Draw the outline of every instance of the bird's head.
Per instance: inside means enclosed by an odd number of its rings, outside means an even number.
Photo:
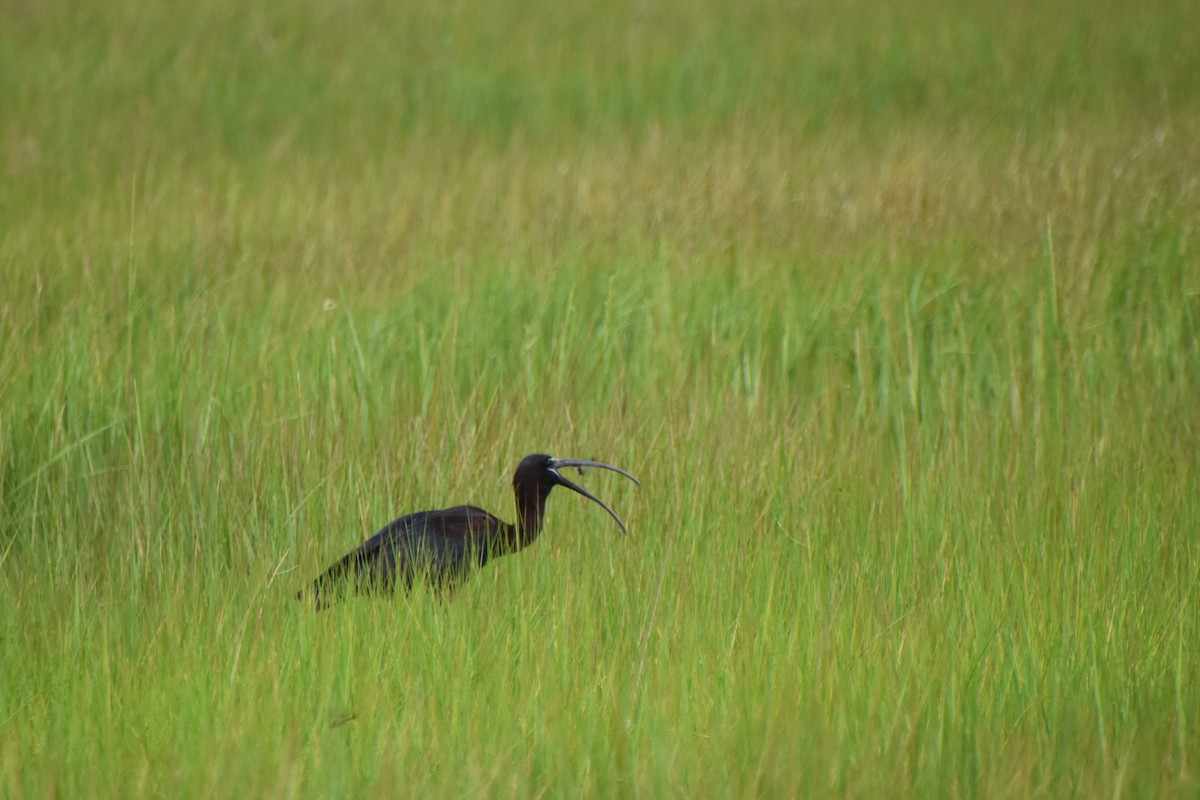
[[[598,504],[610,514],[621,528],[622,532],[626,532],[626,525],[609,506],[585,489],[566,478],[563,472],[574,467],[582,474],[584,468],[593,467],[617,472],[640,486],[640,482],[628,472],[615,466],[601,462],[582,459],[556,458],[543,454],[532,454],[523,459],[515,472],[513,482],[518,495],[532,490],[545,497],[554,486],[562,486],[580,494]]]

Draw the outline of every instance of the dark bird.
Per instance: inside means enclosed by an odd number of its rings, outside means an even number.
[[[472,569],[482,567],[490,560],[528,547],[541,532],[547,497],[555,485],[568,488],[604,507],[625,533],[625,524],[607,504],[563,475],[561,469],[576,468],[582,476],[584,467],[596,467],[620,473],[640,486],[636,478],[620,468],[601,462],[579,459],[556,459],[542,453],[525,456],[512,476],[518,523],[507,523],[481,508],[467,505],[438,510],[416,512],[394,520],[332,566],[314,581],[309,593],[319,609],[327,606],[333,598],[351,589],[357,592],[393,591],[399,581],[409,590],[415,580],[425,580],[436,589],[450,589]],[[302,590],[297,596],[303,600],[306,594]]]

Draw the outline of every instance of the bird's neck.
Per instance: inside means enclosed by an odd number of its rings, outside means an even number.
[[[543,520],[548,492],[537,486],[528,489],[518,485],[515,490],[517,521],[511,532],[511,541],[507,542],[509,552],[522,549],[532,543],[538,536],[542,528]]]

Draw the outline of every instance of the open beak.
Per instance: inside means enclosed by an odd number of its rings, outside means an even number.
[[[597,461],[578,459],[551,459],[549,466],[558,483],[584,496],[598,504],[608,512],[618,524],[623,533],[627,533],[626,526],[616,513],[605,503],[582,487],[565,478],[559,471],[560,468],[571,468],[596,467],[616,472],[628,478],[640,487],[640,482],[628,472],[612,465]]]

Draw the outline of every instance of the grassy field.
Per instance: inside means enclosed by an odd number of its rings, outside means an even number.
[[[575,797],[1198,797],[1200,778],[1200,11],[1191,0],[977,4],[947,0],[481,4],[212,0],[193,8],[145,0],[0,3],[0,795],[8,797]],[[471,501],[513,518],[509,475],[522,455],[536,451],[613,461],[642,478],[642,489],[598,471],[584,482],[631,523],[625,538],[598,508],[562,491],[551,497],[546,532],[533,549],[490,565],[445,603],[425,594],[351,602],[317,615],[293,601],[296,589],[394,515]]]

